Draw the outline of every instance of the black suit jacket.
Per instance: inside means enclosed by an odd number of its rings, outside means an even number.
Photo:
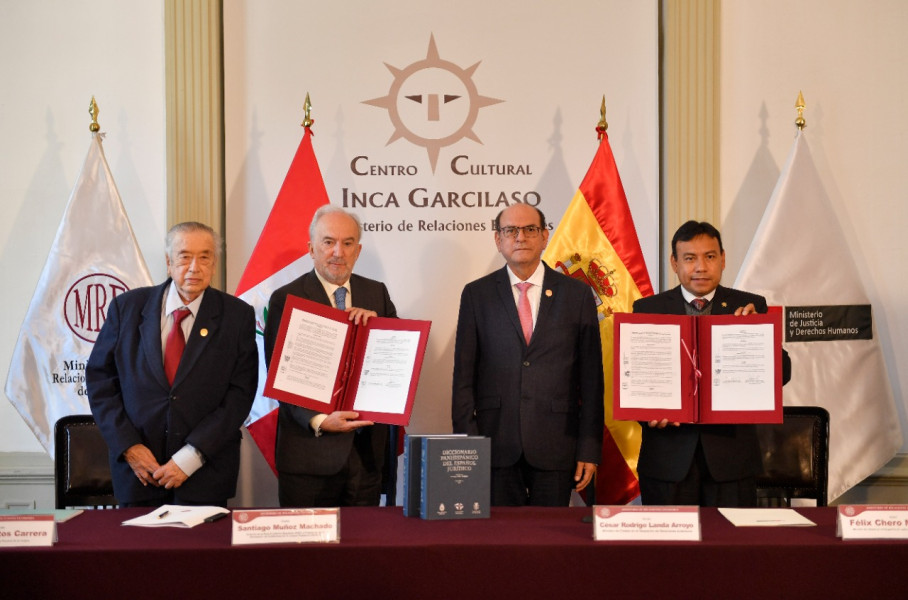
[[[317,438],[309,425],[310,419],[319,413],[281,401],[279,407],[276,446],[276,466],[279,472],[324,476],[336,474],[344,466],[351,451],[355,433],[326,433]],[[269,302],[269,310],[264,332],[266,363],[270,363],[287,295],[297,296],[330,306],[331,303],[314,269],[273,292]],[[375,311],[381,317],[397,318],[396,309],[389,296],[386,286],[382,283],[353,274],[350,279],[351,306]],[[375,468],[380,470],[384,464],[388,441],[388,425],[377,424],[362,430],[361,435],[371,435],[371,441],[368,445]]]
[[[762,467],[755,425],[705,425],[685,424],[675,427],[670,425],[663,429],[651,428],[646,424],[642,425],[642,442],[637,472],[642,476],[670,482],[678,482],[686,476],[694,459],[694,455],[698,442],[702,444],[703,450],[710,473],[716,481],[731,481],[756,475]],[[767,313],[767,304],[764,297],[746,292],[719,286],[711,303],[711,314],[716,315],[734,314],[736,309],[752,302],[759,313]],[[634,313],[685,314],[685,301],[679,286],[665,292],[637,300],[632,307]],[[783,356],[783,381],[790,379],[790,361],[786,352]]]
[[[220,502],[235,495],[239,464],[241,427],[249,412],[256,393],[258,373],[258,352],[255,339],[255,319],[252,307],[243,301],[212,288],[206,290],[172,385],[168,383],[164,372],[161,336],[161,313],[164,296],[170,283],[170,278],[164,284],[132,290],[114,298],[86,367],[86,384],[92,413],[108,446],[115,494],[119,502],[137,502],[163,497],[167,492],[162,488],[142,486],[121,454],[137,443],[147,445],[161,466],[188,442],[204,455],[205,464],[174,491],[175,501],[204,504]]]
[[[574,470],[577,461],[598,463],[601,456],[603,420],[603,369],[598,318],[591,290],[580,282],[546,267],[536,325],[529,345],[525,343],[506,267],[468,284],[462,292],[456,336],[452,402],[453,432],[491,436],[493,467],[504,467],[516,464],[522,453],[531,466],[545,470]]]

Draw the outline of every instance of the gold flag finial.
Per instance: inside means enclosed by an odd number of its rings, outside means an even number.
[[[803,117],[803,113],[805,109],[805,103],[802,92],[800,90],[795,106],[798,112],[798,116],[795,122],[796,125],[799,130],[803,130],[806,126],[806,122]]]
[[[600,119],[598,123],[596,128],[597,136],[600,141],[603,139],[604,135],[607,130],[608,126],[606,119],[606,107],[604,95],[603,94],[600,110]]]
[[[304,128],[310,129],[314,121],[311,117],[311,104],[310,99],[308,91],[304,103],[304,120],[302,124]]]
[[[89,108],[89,111],[88,111],[92,118],[92,122],[89,127],[91,132],[94,133],[98,132],[100,129],[97,119],[99,113],[99,109],[94,97],[92,96]]]

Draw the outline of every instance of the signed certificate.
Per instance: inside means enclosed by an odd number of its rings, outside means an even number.
[[[629,313],[616,313],[613,344],[613,410],[615,419],[645,421],[666,419],[682,423],[778,423],[782,421],[781,364],[781,315],[776,313],[741,316],[725,315],[694,316]]]
[[[623,343],[619,357],[621,368],[619,375],[619,383],[621,390],[621,406],[631,408],[639,408],[677,410],[681,408],[681,364],[677,356],[677,349],[680,344],[680,329],[678,325],[668,324],[627,323],[622,326]]]
[[[431,324],[426,321],[372,317],[365,326],[350,323],[346,312],[298,297],[288,296],[278,333],[265,387],[266,396],[324,413],[340,410],[359,411],[361,419],[397,425],[408,425]]]
[[[772,324],[754,324],[750,325],[719,325],[711,328],[712,342],[712,407],[713,411],[774,410],[773,379],[773,348],[774,338]]]

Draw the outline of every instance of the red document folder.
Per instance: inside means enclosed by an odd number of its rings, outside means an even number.
[[[615,419],[645,421],[667,419],[671,422],[712,424],[729,423],[782,423],[782,391],[781,314],[721,315],[696,316],[635,313],[615,313],[613,344],[613,413]],[[636,325],[657,325],[651,333],[655,350],[650,352],[639,336],[630,339],[632,326]],[[735,340],[756,337],[770,343],[765,350],[745,345],[738,346]],[[680,407],[652,406],[663,401],[669,390],[680,400]],[[764,392],[753,398],[744,398],[748,391],[742,392],[740,404],[732,391],[758,389]],[[677,347],[666,353],[665,340],[678,339]],[[723,348],[714,348],[714,334],[721,340]],[[767,332],[767,324],[771,333],[771,341],[759,336]],[[755,373],[748,373],[751,364],[767,368],[754,367]],[[661,361],[651,357],[661,353]]]
[[[266,396],[323,413],[330,413],[336,410],[352,410],[360,413],[359,419],[395,425],[406,426],[409,422],[430,329],[431,321],[375,317],[369,319],[367,325],[354,325],[346,312],[289,294],[282,316],[264,390]]]

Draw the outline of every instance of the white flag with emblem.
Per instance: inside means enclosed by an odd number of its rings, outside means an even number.
[[[140,251],[106,160],[101,143],[103,134],[93,133],[86,159],[69,199],[51,249],[22,325],[13,355],[5,388],[6,394],[49,454],[54,455],[53,427],[56,421],[65,415],[90,413],[84,382],[84,368],[98,334],[106,318],[107,307],[115,296],[130,289],[151,284],[151,277]]]
[[[764,295],[769,304],[785,307],[785,347],[792,360],[792,379],[782,390],[785,405],[820,405],[830,412],[829,502],[879,469],[896,454],[902,443],[901,429],[883,354],[872,316],[873,308],[861,283],[861,277],[850,248],[818,174],[803,132],[799,132],[738,276],[735,287]],[[848,314],[866,315],[857,323]]]

